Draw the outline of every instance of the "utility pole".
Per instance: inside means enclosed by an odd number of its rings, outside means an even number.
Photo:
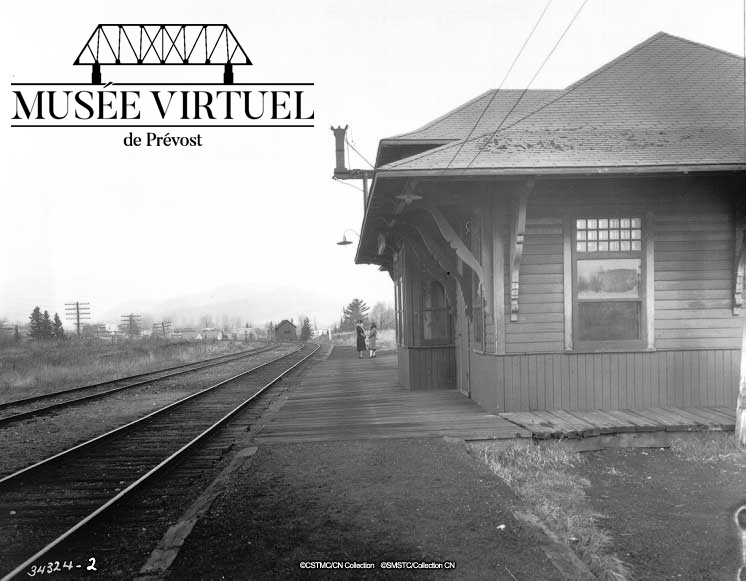
[[[120,320],[121,318],[120,329],[126,332],[128,336],[132,337],[139,335],[140,329],[141,315],[133,313],[129,313],[131,314],[121,315]]]
[[[153,323],[153,332],[156,333],[161,332],[164,338],[170,334],[171,330],[171,325],[172,325],[171,321],[165,320],[157,323]]]
[[[65,319],[70,320],[75,322],[77,336],[80,337],[81,333],[82,323],[80,322],[91,319],[90,303],[86,302],[79,302],[77,301],[72,303],[65,303]]]

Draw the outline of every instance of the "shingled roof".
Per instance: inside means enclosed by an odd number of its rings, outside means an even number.
[[[736,55],[660,32],[562,91],[528,91],[507,119],[502,120],[518,98],[520,91],[500,91],[469,140],[465,138],[493,95],[488,92],[418,130],[382,141],[382,145],[402,140],[444,140],[444,145],[380,166],[379,173],[393,175],[438,171],[453,173],[549,170],[583,168],[611,170],[624,167],[693,166],[742,166],[746,161],[744,138],[744,59]]]
[[[523,90],[501,90],[493,89],[484,93],[420,128],[414,131],[385,139],[384,141],[395,140],[455,140],[467,138],[476,123],[473,133],[477,135],[494,130],[508,114],[505,124],[513,123],[551,99],[561,94],[561,90],[530,90],[520,99]],[[511,111],[515,104],[515,110]]]

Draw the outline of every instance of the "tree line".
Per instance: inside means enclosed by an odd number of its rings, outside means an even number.
[[[358,320],[363,320],[366,325],[370,320],[375,322],[379,329],[395,328],[395,315],[393,307],[382,302],[376,303],[372,309],[361,299],[355,298],[347,305],[343,307],[342,314],[338,324],[334,328],[334,332],[353,331]]]
[[[30,316],[29,336],[33,339],[64,339],[65,335],[62,322],[59,317],[58,313],[55,312],[54,317],[51,318],[48,311],[41,312],[40,306],[36,306],[33,310]]]

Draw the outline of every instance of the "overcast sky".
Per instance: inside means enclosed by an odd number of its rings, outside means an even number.
[[[2,189],[0,193],[0,317],[25,321],[34,306],[62,312],[65,301],[90,301],[96,319],[113,319],[120,312],[151,310],[154,317],[164,316],[169,301],[228,302],[256,295],[263,304],[244,304],[237,315],[257,322],[308,313],[322,325],[337,320],[342,305],[359,296],[370,304],[393,301],[391,280],[375,267],[353,265],[354,246],[335,246],[346,228],[361,228],[362,193],[331,180],[335,150],[330,125],[349,124],[354,145],[372,162],[379,139],[416,128],[499,83],[547,0],[303,1],[133,1],[125,2],[16,2],[3,4],[3,69],[7,82],[89,82],[89,68],[71,65],[98,23],[228,23],[255,66],[236,68],[236,82],[311,81],[315,129],[204,129],[201,149],[124,148],[125,129],[25,129],[2,127]],[[660,30],[742,55],[744,44],[743,0],[590,0],[531,88],[562,88]],[[555,0],[504,88],[524,88],[583,0]],[[104,81],[149,80],[142,69],[103,67]],[[147,72],[171,83],[186,79],[184,69],[153,67]],[[352,167],[367,168],[364,161],[353,157]],[[199,130],[175,130],[178,134],[195,135]],[[14,105],[7,87],[10,116]]]

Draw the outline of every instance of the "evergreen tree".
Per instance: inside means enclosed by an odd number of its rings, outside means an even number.
[[[313,334],[308,316],[303,319],[303,321],[300,336],[300,341],[308,341],[313,335]]]
[[[63,325],[59,317],[58,313],[55,313],[52,325],[52,331],[54,338],[59,339],[64,339],[64,330]]]
[[[53,337],[53,325],[49,313],[45,310],[43,314],[42,321],[42,339],[48,339]]]
[[[37,305],[32,312],[30,316],[30,329],[29,333],[32,339],[39,339],[43,338],[43,319],[40,308]]]
[[[359,320],[367,321],[369,308],[362,299],[354,298],[343,310],[343,318],[341,328],[341,330],[348,331],[354,330],[356,322]]]

